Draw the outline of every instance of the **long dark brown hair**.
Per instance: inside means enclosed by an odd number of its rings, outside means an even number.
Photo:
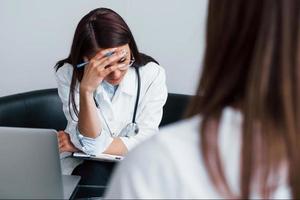
[[[69,109],[71,104],[75,115],[78,116],[78,109],[75,102],[75,90],[76,86],[81,80],[83,76],[83,69],[77,69],[76,65],[83,62],[83,57],[89,57],[95,54],[100,48],[102,49],[111,48],[128,44],[131,51],[132,56],[135,58],[135,62],[132,67],[139,67],[144,65],[149,62],[157,62],[151,57],[146,55],[139,52],[135,41],[130,29],[126,23],[119,14],[110,9],[106,8],[98,8],[91,11],[81,19],[76,28],[69,56],[66,58],[57,62],[55,66],[56,71],[66,63],[72,64],[73,68],[73,73],[70,87],[69,104]],[[72,113],[70,112],[71,117],[74,119]]]
[[[287,183],[290,187],[293,198],[300,198],[300,156],[299,152],[300,142],[300,97],[300,0],[251,0],[247,1],[237,0],[210,0],[206,36],[206,48],[203,66],[204,66],[197,92],[188,112],[188,116],[200,114],[204,117],[199,132],[201,136],[201,151],[208,171],[212,181],[220,193],[226,197],[249,198],[252,191],[257,190],[253,186],[258,186],[260,195],[265,198],[270,197],[279,184],[280,174],[284,168],[288,174]],[[218,131],[221,114],[225,107],[233,107],[239,109],[243,115],[240,178],[240,190],[238,194],[234,194],[229,186],[228,181],[224,173],[223,162],[218,143]]]

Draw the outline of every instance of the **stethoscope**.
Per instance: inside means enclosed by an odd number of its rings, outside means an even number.
[[[136,122],[136,117],[137,111],[140,95],[141,81],[140,77],[139,68],[138,66],[134,66],[136,74],[137,74],[137,81],[138,81],[136,98],[132,120],[132,121],[123,128],[118,136],[121,137],[129,137],[134,136],[139,133],[139,127],[137,123]],[[109,131],[111,136],[114,136],[113,132],[112,132],[104,114],[100,111],[101,114],[105,124]],[[98,104],[96,99],[94,95],[94,101],[96,105],[97,108],[99,108],[99,104]]]

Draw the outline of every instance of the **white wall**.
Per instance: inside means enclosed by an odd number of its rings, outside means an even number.
[[[110,7],[123,17],[130,27],[140,50],[156,58],[167,71],[167,82],[170,92],[192,94],[196,88],[204,46],[204,30],[206,15],[207,0],[88,0],[53,0],[49,1],[33,0],[0,0],[0,96],[12,94],[39,89],[56,87],[53,71],[54,64],[60,59],[64,58],[68,55],[75,28],[79,20],[89,11],[98,7]]]

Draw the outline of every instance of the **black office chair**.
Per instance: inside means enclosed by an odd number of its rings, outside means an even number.
[[[63,130],[66,126],[67,122],[62,110],[62,104],[58,96],[57,89],[51,88],[53,89],[47,89],[39,90],[12,95],[0,97],[0,126],[26,127],[31,128],[50,128],[58,130]],[[163,126],[168,124],[173,123],[181,119],[183,115],[191,97],[190,95],[187,95],[170,93],[169,92],[167,101],[163,109],[164,109],[163,117],[160,126]]]
[[[163,115],[162,120],[160,124],[160,127],[173,123],[182,119],[185,112],[190,101],[192,97],[193,96],[181,94],[169,93],[168,96],[166,103],[163,108]]]
[[[62,108],[62,104],[58,96],[57,89],[43,89],[45,90],[40,90],[28,92],[2,97],[0,97],[0,126],[24,127],[33,128],[49,128],[58,130],[62,130],[66,127],[67,121],[63,113]]]

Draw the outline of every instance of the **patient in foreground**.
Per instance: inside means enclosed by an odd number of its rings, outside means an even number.
[[[231,0],[210,0],[206,38],[206,47],[202,75],[197,92],[188,112],[188,119],[165,128],[162,133],[153,137],[132,151],[116,170],[105,198],[264,198],[300,198],[300,158],[298,149],[300,145],[300,77],[300,62],[298,58],[300,54],[300,0],[286,0],[282,1],[270,0],[253,0],[249,1]]]

